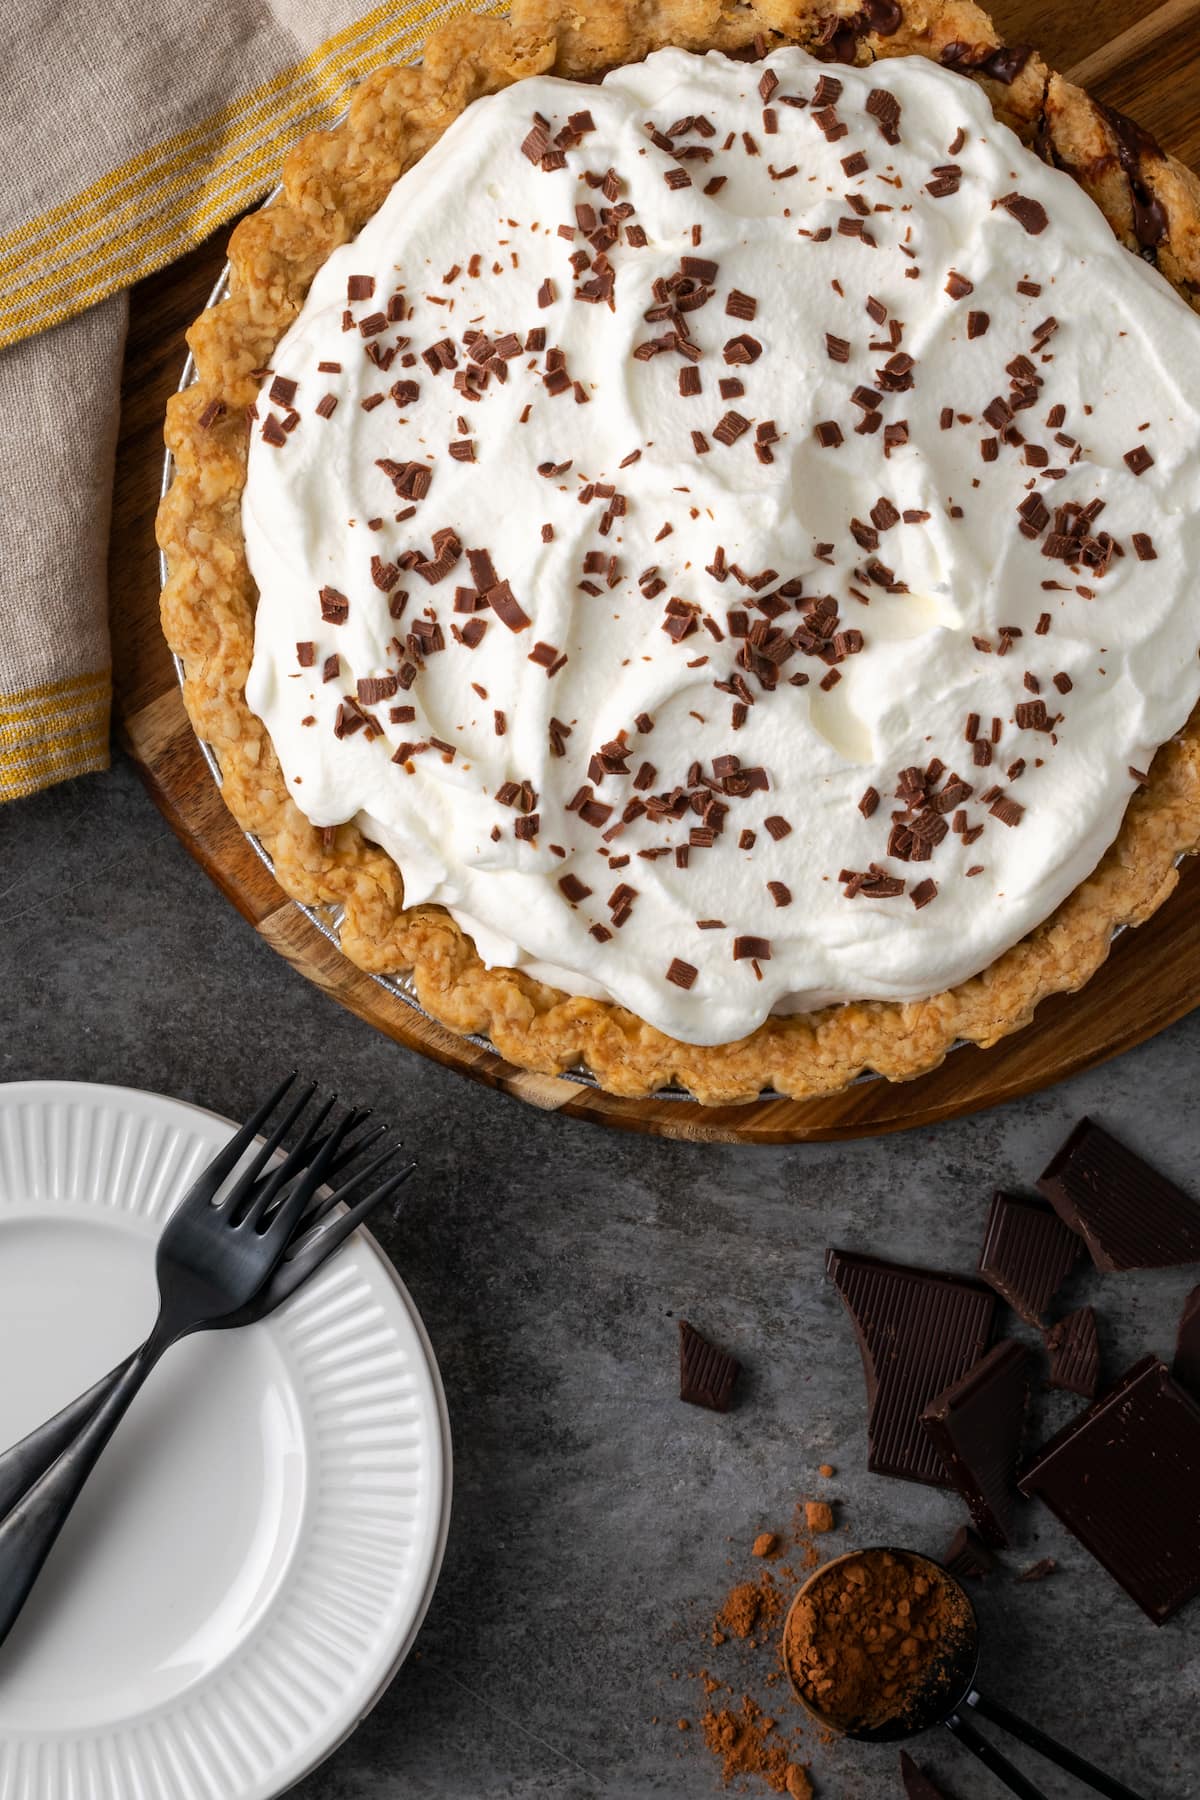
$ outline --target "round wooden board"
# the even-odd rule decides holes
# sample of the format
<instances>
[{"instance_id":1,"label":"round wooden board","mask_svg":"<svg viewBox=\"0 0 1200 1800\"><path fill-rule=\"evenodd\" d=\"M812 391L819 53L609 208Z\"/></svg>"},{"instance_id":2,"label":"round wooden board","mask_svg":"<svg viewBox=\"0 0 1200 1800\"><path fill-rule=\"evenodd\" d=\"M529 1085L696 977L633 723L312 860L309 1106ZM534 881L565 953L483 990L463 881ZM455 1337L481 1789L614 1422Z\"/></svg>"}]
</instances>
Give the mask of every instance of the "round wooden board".
<instances>
[{"instance_id":1,"label":"round wooden board","mask_svg":"<svg viewBox=\"0 0 1200 1800\"><path fill-rule=\"evenodd\" d=\"M710 1109L682 1100L621 1100L568 1080L528 1074L456 1036L414 1011L356 968L287 899L227 812L192 733L158 621L158 563L152 530L161 473L163 409L187 354L183 332L203 306L223 261L224 233L133 291L115 493L110 582L119 733L166 818L202 866L264 938L310 980L399 1043L537 1106L620 1128L679 1138L750 1143L774 1143L873 1135L953 1117L1030 1093L1112 1057L1165 1028L1200 1001L1200 864L1188 864L1173 896L1148 924L1120 936L1106 965L1081 993L1045 1002L1031 1026L987 1051L961 1047L934 1072L906 1084L866 1081L836 1095L802 1103L776 1099ZM1052 65L1079 75L1097 95L1135 116L1190 165L1200 167L1200 35L1194 28L1198 0L1168 0L1158 7L1129 0L1097 0L1087 8L1000 0L990 9L1008 42L1036 42Z\"/></svg>"}]
</instances>

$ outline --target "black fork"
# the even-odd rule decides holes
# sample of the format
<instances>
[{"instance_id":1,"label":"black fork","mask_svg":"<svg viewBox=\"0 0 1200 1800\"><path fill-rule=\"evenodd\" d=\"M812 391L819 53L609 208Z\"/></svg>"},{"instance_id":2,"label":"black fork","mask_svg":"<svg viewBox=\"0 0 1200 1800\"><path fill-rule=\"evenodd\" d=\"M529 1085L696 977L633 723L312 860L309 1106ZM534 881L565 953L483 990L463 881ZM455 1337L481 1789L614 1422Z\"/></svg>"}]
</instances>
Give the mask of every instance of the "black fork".
<instances>
[{"instance_id":1,"label":"black fork","mask_svg":"<svg viewBox=\"0 0 1200 1800\"><path fill-rule=\"evenodd\" d=\"M311 1202L295 1228L284 1259L250 1302L235 1313L211 1322L205 1329L228 1330L259 1321L276 1310L329 1259L375 1208L389 1201L416 1170L413 1161L393 1171L372 1188L366 1185L400 1151L400 1144L392 1144L332 1194ZM133 1360L132 1356L0 1455L0 1522L80 1433ZM366 1115L354 1112L348 1119L343 1142L326 1168L326 1180L332 1180L385 1134L382 1126L350 1136ZM316 1155L326 1140L322 1137L311 1147Z\"/></svg>"},{"instance_id":2,"label":"black fork","mask_svg":"<svg viewBox=\"0 0 1200 1800\"><path fill-rule=\"evenodd\" d=\"M265 1168L316 1092L310 1085L293 1101L229 1191L221 1192L245 1153L293 1086L294 1076L285 1081L204 1170L170 1218L160 1238L156 1262L161 1307L151 1334L115 1377L85 1427L0 1522L0 1643L6 1638L86 1480L151 1369L170 1345L195 1331L230 1321L251 1304L282 1264L297 1227L306 1214L313 1229L296 1254L306 1260L290 1291L328 1254L343 1217L318 1222L326 1206L314 1201L356 1116L351 1114L319 1138L333 1100L318 1109L295 1148L264 1176Z\"/></svg>"}]
</instances>

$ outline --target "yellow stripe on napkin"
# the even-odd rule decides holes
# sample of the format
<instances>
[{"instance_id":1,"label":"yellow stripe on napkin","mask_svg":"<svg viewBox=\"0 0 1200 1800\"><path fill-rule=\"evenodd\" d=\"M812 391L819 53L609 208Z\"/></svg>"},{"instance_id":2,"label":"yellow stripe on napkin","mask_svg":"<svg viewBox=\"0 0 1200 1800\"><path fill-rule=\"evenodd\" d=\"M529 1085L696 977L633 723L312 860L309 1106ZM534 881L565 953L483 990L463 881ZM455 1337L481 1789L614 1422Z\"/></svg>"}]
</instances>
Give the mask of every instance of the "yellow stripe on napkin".
<instances>
[{"instance_id":1,"label":"yellow stripe on napkin","mask_svg":"<svg viewBox=\"0 0 1200 1800\"><path fill-rule=\"evenodd\" d=\"M61 322L179 257L275 185L287 148L304 132L331 124L346 107L348 86L375 68L416 58L431 25L461 8L444 0L408 0L407 5L381 4L305 58L201 122L138 154L73 198L0 237L0 348ZM486 0L478 11L503 12L501 0Z\"/></svg>"},{"instance_id":2,"label":"yellow stripe on napkin","mask_svg":"<svg viewBox=\"0 0 1200 1800\"><path fill-rule=\"evenodd\" d=\"M109 733L110 675L107 670L36 687L18 695L0 695L0 803L25 796L75 775L109 767Z\"/></svg>"}]
</instances>

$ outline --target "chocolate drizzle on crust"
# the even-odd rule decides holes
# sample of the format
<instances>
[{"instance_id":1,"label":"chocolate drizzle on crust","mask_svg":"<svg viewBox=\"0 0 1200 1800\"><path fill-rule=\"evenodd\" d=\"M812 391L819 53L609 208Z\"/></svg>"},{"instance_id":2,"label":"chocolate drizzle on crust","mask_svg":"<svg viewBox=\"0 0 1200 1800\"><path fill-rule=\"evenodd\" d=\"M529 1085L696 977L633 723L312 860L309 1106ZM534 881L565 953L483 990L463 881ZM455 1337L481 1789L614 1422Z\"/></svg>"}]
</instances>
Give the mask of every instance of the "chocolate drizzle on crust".
<instances>
[{"instance_id":1,"label":"chocolate drizzle on crust","mask_svg":"<svg viewBox=\"0 0 1200 1800\"><path fill-rule=\"evenodd\" d=\"M1031 46L1019 45L997 47L973 46L958 39L945 45L940 52L939 59L943 66L962 72L982 75L1005 86L1011 86L1022 72L1033 53Z\"/></svg>"},{"instance_id":2,"label":"chocolate drizzle on crust","mask_svg":"<svg viewBox=\"0 0 1200 1800\"><path fill-rule=\"evenodd\" d=\"M1116 143L1120 165L1128 180L1135 232L1138 244L1145 251L1153 253L1168 235L1168 220L1165 207L1144 179L1143 167L1146 162L1165 162L1165 155L1157 140L1134 121L1115 109L1097 101L1094 105L1111 130Z\"/></svg>"}]
</instances>

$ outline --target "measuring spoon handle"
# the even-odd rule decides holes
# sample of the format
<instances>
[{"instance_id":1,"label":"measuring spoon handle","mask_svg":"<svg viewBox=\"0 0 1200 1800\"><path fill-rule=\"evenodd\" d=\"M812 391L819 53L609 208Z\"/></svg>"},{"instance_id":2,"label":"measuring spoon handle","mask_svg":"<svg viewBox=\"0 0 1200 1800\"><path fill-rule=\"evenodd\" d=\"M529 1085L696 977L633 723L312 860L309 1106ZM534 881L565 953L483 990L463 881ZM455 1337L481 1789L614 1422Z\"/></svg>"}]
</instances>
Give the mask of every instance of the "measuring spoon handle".
<instances>
[{"instance_id":1,"label":"measuring spoon handle","mask_svg":"<svg viewBox=\"0 0 1200 1800\"><path fill-rule=\"evenodd\" d=\"M1108 1800L1143 1800L1135 1792L997 1703L974 1690L968 1697L967 1703L973 1710L1025 1744Z\"/></svg>"},{"instance_id":2,"label":"measuring spoon handle","mask_svg":"<svg viewBox=\"0 0 1200 1800\"><path fill-rule=\"evenodd\" d=\"M958 1739L967 1748L1021 1800L1047 1800L1047 1796L1030 1782L1006 1757L979 1734L971 1723L955 1711L943 1723Z\"/></svg>"}]
</instances>

